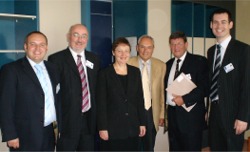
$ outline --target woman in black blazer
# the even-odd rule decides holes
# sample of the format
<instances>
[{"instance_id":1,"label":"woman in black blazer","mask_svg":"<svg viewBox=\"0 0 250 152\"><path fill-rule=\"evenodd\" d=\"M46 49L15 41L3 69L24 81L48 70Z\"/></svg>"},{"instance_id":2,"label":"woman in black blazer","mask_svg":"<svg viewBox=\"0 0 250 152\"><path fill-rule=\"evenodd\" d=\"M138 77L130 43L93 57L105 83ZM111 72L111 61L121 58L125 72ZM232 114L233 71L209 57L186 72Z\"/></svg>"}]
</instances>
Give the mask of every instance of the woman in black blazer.
<instances>
[{"instance_id":1,"label":"woman in black blazer","mask_svg":"<svg viewBox=\"0 0 250 152\"><path fill-rule=\"evenodd\" d=\"M124 38L119 38L114 41L112 48L112 52L115 59L114 63L108 67L100 71L98 80L97 95L97 121L100 138L100 150L109 151L138 151L138 145L139 137L144 136L146 131L145 126L144 100L143 95L141 77L139 69L135 67L128 65L127 62L130 56L130 50L131 48L129 42Z\"/></svg>"}]
</instances>

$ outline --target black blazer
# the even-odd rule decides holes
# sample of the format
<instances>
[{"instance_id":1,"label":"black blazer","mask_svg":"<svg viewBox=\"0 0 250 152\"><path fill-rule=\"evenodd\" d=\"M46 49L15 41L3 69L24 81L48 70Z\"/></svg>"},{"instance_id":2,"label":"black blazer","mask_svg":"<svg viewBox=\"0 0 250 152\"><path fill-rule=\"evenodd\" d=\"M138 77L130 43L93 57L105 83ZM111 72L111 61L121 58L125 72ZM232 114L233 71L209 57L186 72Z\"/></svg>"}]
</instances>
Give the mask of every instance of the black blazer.
<instances>
[{"instance_id":1,"label":"black blazer","mask_svg":"<svg viewBox=\"0 0 250 152\"><path fill-rule=\"evenodd\" d=\"M195 83L197 87L188 94L183 96L183 100L184 100L186 106L188 107L196 103L197 103L190 112L188 112L181 106L176 106L176 120L179 125L180 129L183 131L189 132L191 130L199 130L203 128L204 127L205 115L205 108L204 99L207 95L209 90L208 85L209 80L208 75L208 68L207 59L204 57L197 55L191 54L187 52L186 58L185 59L181 67L180 72L182 72L185 74L190 74L191 78L191 80ZM167 87L169 74L175 58L171 58L166 64L167 64L167 71L165 81L165 87L166 85Z\"/></svg>"},{"instance_id":2,"label":"black blazer","mask_svg":"<svg viewBox=\"0 0 250 152\"><path fill-rule=\"evenodd\" d=\"M82 114L81 110L82 98L82 92L81 79L75 62L71 53L69 49L66 49L49 56L48 60L56 64L59 69L61 78L60 85L61 83L61 90L62 98L61 102L62 108L62 118L61 137L72 138L79 138L82 126ZM88 67L87 68L88 79L91 98L91 109L87 112L87 116L88 126L92 135L94 135L96 130L96 113L95 94L97 74L99 69L99 61L97 57L93 54L91 52L85 51L85 56L87 60L93 63L93 67L92 69Z\"/></svg>"},{"instance_id":3,"label":"black blazer","mask_svg":"<svg viewBox=\"0 0 250 152\"><path fill-rule=\"evenodd\" d=\"M250 123L250 47L246 44L236 40L232 38L227 47L222 63L218 80L219 107L220 111L221 109L222 120L225 128L229 130L234 126L235 119L237 119ZM208 58L210 70L210 82L211 82L213 70L213 63L214 59L215 45L208 49ZM231 63L235 69L227 73L225 72L224 67Z\"/></svg>"},{"instance_id":4,"label":"black blazer","mask_svg":"<svg viewBox=\"0 0 250 152\"><path fill-rule=\"evenodd\" d=\"M97 100L97 116L98 130L108 130L109 135L109 139L122 139L130 137L134 137L139 136L139 126L145 126L145 118L144 101L142 89L142 83L140 71L138 68L128 65L127 66L128 71L127 78L127 87L125 91L118 77L112 64L110 66L100 71L98 79Z\"/></svg>"},{"instance_id":5,"label":"black blazer","mask_svg":"<svg viewBox=\"0 0 250 152\"><path fill-rule=\"evenodd\" d=\"M20 145L20 150L31 151L38 151L42 144L43 134L44 128L43 124L44 118L44 92L34 71L26 57L25 57L14 62L4 65L1 70L0 81L0 103L1 121L2 141L8 141L19 137ZM55 106L57 111L57 116L59 116L58 109L58 91L56 91L59 86L59 73L56 72L56 68L51 64L45 61L44 62L50 78L54 95Z\"/></svg>"}]
</instances>

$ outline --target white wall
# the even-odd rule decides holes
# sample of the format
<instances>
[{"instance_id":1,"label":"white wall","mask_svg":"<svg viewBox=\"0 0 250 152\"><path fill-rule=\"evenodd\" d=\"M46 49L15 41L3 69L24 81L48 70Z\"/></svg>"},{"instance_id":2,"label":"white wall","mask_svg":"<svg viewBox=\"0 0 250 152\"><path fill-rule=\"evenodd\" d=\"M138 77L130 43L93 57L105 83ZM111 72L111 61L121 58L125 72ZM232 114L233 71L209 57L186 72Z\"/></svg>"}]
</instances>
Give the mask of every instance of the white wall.
<instances>
[{"instance_id":1,"label":"white wall","mask_svg":"<svg viewBox=\"0 0 250 152\"><path fill-rule=\"evenodd\" d=\"M171 0L148 0L148 34L150 35L154 38L155 42L155 49L153 55L155 57L160 59L165 62L170 58L170 51L169 46L168 39L171 33Z\"/></svg>"},{"instance_id":2,"label":"white wall","mask_svg":"<svg viewBox=\"0 0 250 152\"><path fill-rule=\"evenodd\" d=\"M171 33L171 0L148 0L148 35L150 35L154 38L155 42L155 47L153 55L154 57L158 58L164 62L166 62L170 57L170 51L169 46L168 39ZM156 140L155 151L168 151L168 138L167 133L163 135L163 129L161 126L160 129L158 133L157 134Z\"/></svg>"},{"instance_id":3,"label":"white wall","mask_svg":"<svg viewBox=\"0 0 250 152\"><path fill-rule=\"evenodd\" d=\"M66 35L68 31L70 26L77 23L81 23L81 5L80 0L40 0L39 3L40 29L40 31L44 33L47 37L49 42L49 50L47 56L53 53L66 48L68 44L66 39Z\"/></svg>"}]
</instances>

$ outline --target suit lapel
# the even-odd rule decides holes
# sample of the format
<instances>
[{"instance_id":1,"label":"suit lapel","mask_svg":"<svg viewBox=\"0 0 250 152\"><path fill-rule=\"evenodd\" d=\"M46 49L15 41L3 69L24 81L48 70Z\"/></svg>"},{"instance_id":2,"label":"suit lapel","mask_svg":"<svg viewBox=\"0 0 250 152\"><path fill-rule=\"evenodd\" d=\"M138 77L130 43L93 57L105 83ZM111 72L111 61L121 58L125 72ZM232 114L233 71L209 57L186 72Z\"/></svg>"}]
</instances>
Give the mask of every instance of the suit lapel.
<instances>
[{"instance_id":1,"label":"suit lapel","mask_svg":"<svg viewBox=\"0 0 250 152\"><path fill-rule=\"evenodd\" d=\"M42 88L38 79L35 72L31 66L27 58L25 57L24 56L22 63L24 72L26 73L28 77L30 77L33 82L42 89Z\"/></svg>"},{"instance_id":2,"label":"suit lapel","mask_svg":"<svg viewBox=\"0 0 250 152\"><path fill-rule=\"evenodd\" d=\"M76 75L80 77L79 72L77 68L76 64L72 55L69 49L68 49L64 52L66 53L65 58L66 58L66 62L71 68L69 69L73 69L72 70Z\"/></svg>"},{"instance_id":3,"label":"suit lapel","mask_svg":"<svg viewBox=\"0 0 250 152\"><path fill-rule=\"evenodd\" d=\"M184 72L182 73L187 74L186 71L189 71L190 66L189 65L190 61L191 63L190 59L190 55L187 51L187 54L184 60L180 69L180 72Z\"/></svg>"},{"instance_id":4,"label":"suit lapel","mask_svg":"<svg viewBox=\"0 0 250 152\"><path fill-rule=\"evenodd\" d=\"M90 85L93 81L92 78L93 78L92 74L92 70L91 72L92 68L91 70L88 66L86 66L88 79ZM88 53L85 49L85 58L86 62L89 61L90 62L94 62L90 60L89 51ZM93 65L93 69L94 67L96 65Z\"/></svg>"},{"instance_id":5,"label":"suit lapel","mask_svg":"<svg viewBox=\"0 0 250 152\"><path fill-rule=\"evenodd\" d=\"M229 43L225 52L224 57L222 61L221 68L220 70L222 70L225 65L226 67L226 64L230 63L228 61L231 59L229 58L235 55L232 55L233 49L232 50L234 43L233 45L234 41L232 38Z\"/></svg>"},{"instance_id":6,"label":"suit lapel","mask_svg":"<svg viewBox=\"0 0 250 152\"><path fill-rule=\"evenodd\" d=\"M151 86L153 86L153 81L157 74L158 74L157 71L158 66L156 64L152 58L151 60Z\"/></svg>"}]
</instances>

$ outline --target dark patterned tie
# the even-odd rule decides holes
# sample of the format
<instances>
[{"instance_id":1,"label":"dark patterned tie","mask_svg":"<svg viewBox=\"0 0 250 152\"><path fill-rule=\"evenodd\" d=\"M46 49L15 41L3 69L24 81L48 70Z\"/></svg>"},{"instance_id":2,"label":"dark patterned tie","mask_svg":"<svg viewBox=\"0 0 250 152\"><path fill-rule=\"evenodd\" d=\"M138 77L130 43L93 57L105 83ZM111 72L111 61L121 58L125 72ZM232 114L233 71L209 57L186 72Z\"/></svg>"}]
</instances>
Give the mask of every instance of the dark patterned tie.
<instances>
[{"instance_id":1,"label":"dark patterned tie","mask_svg":"<svg viewBox=\"0 0 250 152\"><path fill-rule=\"evenodd\" d=\"M179 68L179 62L182 60L178 59L177 58L176 68L174 78L174 80L178 77L180 73Z\"/></svg>"},{"instance_id":2,"label":"dark patterned tie","mask_svg":"<svg viewBox=\"0 0 250 152\"><path fill-rule=\"evenodd\" d=\"M82 86L82 112L86 112L88 110L89 102L88 90L87 85L86 75L85 74L83 65L81 61L81 55L77 55L78 59L77 60L77 65L81 80Z\"/></svg>"},{"instance_id":3,"label":"dark patterned tie","mask_svg":"<svg viewBox=\"0 0 250 152\"><path fill-rule=\"evenodd\" d=\"M218 95L218 83L217 85L220 70L221 62L220 64L221 58L221 49L220 51L221 46L219 44L215 46L217 47L217 52L214 65L214 70L212 78L212 83L210 84L212 84L210 88L210 97L211 101L214 101L215 99Z\"/></svg>"}]
</instances>

